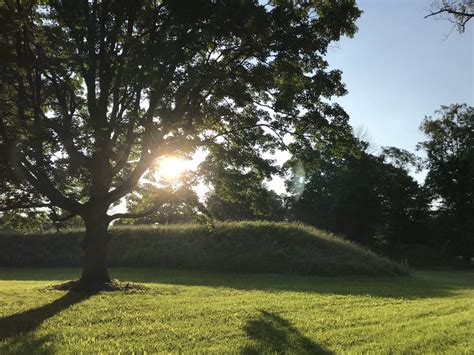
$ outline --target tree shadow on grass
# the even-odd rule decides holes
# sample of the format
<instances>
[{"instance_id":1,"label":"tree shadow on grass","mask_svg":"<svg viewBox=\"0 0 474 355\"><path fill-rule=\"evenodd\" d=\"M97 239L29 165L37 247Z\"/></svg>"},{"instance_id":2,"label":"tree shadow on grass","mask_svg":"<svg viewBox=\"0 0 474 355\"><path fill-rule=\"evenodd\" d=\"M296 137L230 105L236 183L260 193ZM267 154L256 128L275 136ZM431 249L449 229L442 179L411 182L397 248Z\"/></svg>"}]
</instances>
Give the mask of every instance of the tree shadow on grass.
<instances>
[{"instance_id":1,"label":"tree shadow on grass","mask_svg":"<svg viewBox=\"0 0 474 355\"><path fill-rule=\"evenodd\" d=\"M68 292L63 296L48 304L32 309L23 312L0 318L0 343L4 342L10 348L8 353L49 353L52 351L44 350L40 350L41 345L48 341L48 338L36 338L30 334L40 326L43 322L75 304L84 301L96 293L90 293Z\"/></svg>"},{"instance_id":2,"label":"tree shadow on grass","mask_svg":"<svg viewBox=\"0 0 474 355\"><path fill-rule=\"evenodd\" d=\"M390 277L326 276L306 276L287 274L246 274L217 272L156 269L117 269L112 273L122 278L133 282L156 283L173 285L194 286L222 287L240 290L255 290L273 292L285 291L339 295L356 295L400 299L419 299L437 297L449 297L463 289L474 289L474 273L457 274L453 273L415 273L411 276Z\"/></svg>"},{"instance_id":3,"label":"tree shadow on grass","mask_svg":"<svg viewBox=\"0 0 474 355\"><path fill-rule=\"evenodd\" d=\"M287 320L274 313L263 310L260 310L260 318L249 320L244 328L248 336L253 340L254 344L244 347L240 353L247 354L276 353L280 354L284 353L307 354L331 354L330 351L312 341L312 340L305 336Z\"/></svg>"},{"instance_id":4,"label":"tree shadow on grass","mask_svg":"<svg viewBox=\"0 0 474 355\"><path fill-rule=\"evenodd\" d=\"M226 272L217 272L196 270L192 271L173 269L145 268L110 268L112 276L132 282L166 284L170 285L222 287L240 290L259 290L273 292L284 291L342 295L366 295L387 298L419 299L437 297L449 297L460 291L474 288L474 272L449 272L435 271L413 272L411 276L387 277L339 276L305 276L289 274L249 274ZM64 280L74 278L81 271L78 269L62 269L48 268L38 269L0 268L0 280Z\"/></svg>"}]
</instances>

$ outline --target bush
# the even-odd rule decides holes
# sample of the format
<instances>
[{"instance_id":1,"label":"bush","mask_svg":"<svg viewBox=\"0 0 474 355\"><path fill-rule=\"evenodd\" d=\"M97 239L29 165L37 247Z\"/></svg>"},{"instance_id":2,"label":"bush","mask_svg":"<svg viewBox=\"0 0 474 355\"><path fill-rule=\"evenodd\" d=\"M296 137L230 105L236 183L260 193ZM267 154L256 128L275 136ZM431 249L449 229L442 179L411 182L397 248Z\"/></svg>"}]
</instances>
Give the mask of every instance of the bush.
<instances>
[{"instance_id":1,"label":"bush","mask_svg":"<svg viewBox=\"0 0 474 355\"><path fill-rule=\"evenodd\" d=\"M400 265L343 239L311 227L289 223L265 222L219 222L213 230L201 225L133 226L112 227L108 261L110 266L143 266L245 272L264 272L330 275L394 275L406 273ZM85 232L76 230L58 233L19 235L0 235L0 266L78 266L81 262L81 244Z\"/></svg>"},{"instance_id":2,"label":"bush","mask_svg":"<svg viewBox=\"0 0 474 355\"><path fill-rule=\"evenodd\" d=\"M406 259L409 265L417 268L440 269L465 268L473 267L471 266L468 261L458 259L453 251L441 246L436 247L432 245L416 244L402 244L393 246L389 249L381 250L377 251L381 254L385 255L393 260L399 260Z\"/></svg>"}]
</instances>

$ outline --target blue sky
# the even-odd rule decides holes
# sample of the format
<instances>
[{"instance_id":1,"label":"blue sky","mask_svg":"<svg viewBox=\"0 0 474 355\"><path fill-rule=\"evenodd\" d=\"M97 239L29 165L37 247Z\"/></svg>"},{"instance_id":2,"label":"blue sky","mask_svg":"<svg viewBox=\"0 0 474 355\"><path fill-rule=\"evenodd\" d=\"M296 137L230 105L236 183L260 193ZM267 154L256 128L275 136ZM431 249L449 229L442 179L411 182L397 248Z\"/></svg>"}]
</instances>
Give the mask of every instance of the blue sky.
<instances>
[{"instance_id":1,"label":"blue sky","mask_svg":"<svg viewBox=\"0 0 474 355\"><path fill-rule=\"evenodd\" d=\"M425 115L431 115L442 105L448 105L452 103L467 103L474 106L474 74L473 41L474 23L468 23L465 33L459 34L450 22L433 18L423 19L429 12L433 0L367 0L358 2L359 8L364 12L357 22L359 30L353 38L344 38L330 49L327 56L330 67L342 70L348 94L344 97L335 99L349 112L351 122L354 127L364 127L368 132L375 146L396 146L415 152L416 143L425 138L418 128Z\"/></svg>"}]
</instances>

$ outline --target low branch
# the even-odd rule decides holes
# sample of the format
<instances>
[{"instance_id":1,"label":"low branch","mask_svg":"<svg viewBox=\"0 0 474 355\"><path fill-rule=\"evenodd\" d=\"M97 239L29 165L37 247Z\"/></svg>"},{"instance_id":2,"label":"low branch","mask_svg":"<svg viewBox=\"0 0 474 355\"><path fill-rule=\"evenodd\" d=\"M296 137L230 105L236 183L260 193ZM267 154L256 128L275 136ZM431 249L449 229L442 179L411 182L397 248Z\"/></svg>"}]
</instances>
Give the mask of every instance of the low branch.
<instances>
[{"instance_id":1,"label":"low branch","mask_svg":"<svg viewBox=\"0 0 474 355\"><path fill-rule=\"evenodd\" d=\"M78 215L74 213L70 213L62 215L58 215L54 212L52 215L52 218L54 222L64 222L77 216Z\"/></svg>"},{"instance_id":2,"label":"low branch","mask_svg":"<svg viewBox=\"0 0 474 355\"><path fill-rule=\"evenodd\" d=\"M24 156L19 163L17 161L15 168L22 172L22 173L30 184L39 192L50 200L56 206L68 211L78 211L82 208L82 204L63 195L51 182L45 172L40 169L36 169Z\"/></svg>"},{"instance_id":3,"label":"low branch","mask_svg":"<svg viewBox=\"0 0 474 355\"><path fill-rule=\"evenodd\" d=\"M109 220L111 221L117 219L130 219L143 218L148 216L158 211L161 206L162 205L158 206L155 206L147 210L137 213L119 213L109 216Z\"/></svg>"}]
</instances>

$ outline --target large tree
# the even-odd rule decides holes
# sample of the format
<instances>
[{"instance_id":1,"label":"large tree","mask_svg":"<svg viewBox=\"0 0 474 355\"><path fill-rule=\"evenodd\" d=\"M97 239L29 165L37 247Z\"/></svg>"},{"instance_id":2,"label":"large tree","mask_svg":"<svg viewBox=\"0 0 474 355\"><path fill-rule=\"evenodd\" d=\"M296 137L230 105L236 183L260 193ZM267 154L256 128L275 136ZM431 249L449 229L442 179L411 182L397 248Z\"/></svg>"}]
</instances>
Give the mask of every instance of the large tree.
<instances>
[{"instance_id":1,"label":"large tree","mask_svg":"<svg viewBox=\"0 0 474 355\"><path fill-rule=\"evenodd\" d=\"M427 117L423 122L421 128L426 135L428 139L419 145L428 153L426 161L428 170L426 184L435 200L435 205L444 222L443 223L448 225L447 232L444 237L451 242L453 248L457 255L463 255L466 262L470 262L474 252L474 224L473 220L474 212L474 108L463 104L455 104L450 106L443 106L437 113L437 117Z\"/></svg>"},{"instance_id":2,"label":"large tree","mask_svg":"<svg viewBox=\"0 0 474 355\"><path fill-rule=\"evenodd\" d=\"M109 207L131 192L157 158L169 154L188 155L200 147L221 146L239 150L244 157L250 158L277 147L283 134L293 134L300 141L311 140L315 132L327 129L334 130L348 118L340 107L322 99L345 93L339 70L329 70L324 57L329 44L344 35L352 35L356 29L354 22L360 13L353 1L297 0L293 1L207 0L180 1L125 0L121 1L93 0L62 1L6 0L1 3L0 76L0 137L2 164L8 165L8 187L1 191L3 210L20 207L53 206L59 208L61 217L80 215L85 223L84 263L81 281L83 285L110 281L106 265L107 228L113 219L140 217L142 213L108 213Z\"/></svg>"}]
</instances>

